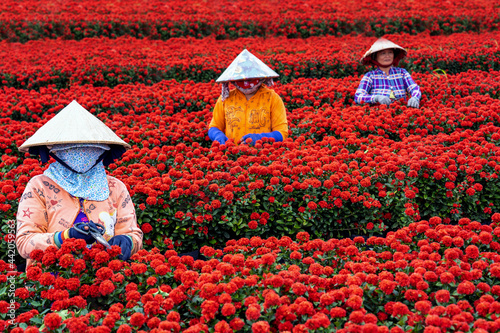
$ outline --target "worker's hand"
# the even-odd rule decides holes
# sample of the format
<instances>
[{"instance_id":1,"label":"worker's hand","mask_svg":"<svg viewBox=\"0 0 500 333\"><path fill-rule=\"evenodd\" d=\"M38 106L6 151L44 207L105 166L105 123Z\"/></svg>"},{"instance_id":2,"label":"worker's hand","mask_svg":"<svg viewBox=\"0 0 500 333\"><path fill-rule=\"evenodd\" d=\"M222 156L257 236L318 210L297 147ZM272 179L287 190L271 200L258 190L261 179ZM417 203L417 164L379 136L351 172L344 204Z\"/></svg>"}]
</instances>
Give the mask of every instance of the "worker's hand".
<instances>
[{"instance_id":1,"label":"worker's hand","mask_svg":"<svg viewBox=\"0 0 500 333\"><path fill-rule=\"evenodd\" d=\"M247 138L252 140L252 144L254 144L259 140L261 140L265 138L271 138L275 140L275 142L279 142L283 141L283 135L278 131L273 131L273 132L254 134L248 134L244 135L241 139L242 143L246 143Z\"/></svg>"},{"instance_id":2,"label":"worker's hand","mask_svg":"<svg viewBox=\"0 0 500 333\"><path fill-rule=\"evenodd\" d=\"M241 139L242 143L246 143L247 138L248 139L250 139L253 141L250 143L255 144L259 139L260 141L263 137L263 135L262 134L245 134Z\"/></svg>"},{"instance_id":3,"label":"worker's hand","mask_svg":"<svg viewBox=\"0 0 500 333\"><path fill-rule=\"evenodd\" d=\"M375 101L375 102L386 105L390 105L392 101L391 100L389 97L381 95L376 95L374 99Z\"/></svg>"},{"instance_id":4,"label":"worker's hand","mask_svg":"<svg viewBox=\"0 0 500 333\"><path fill-rule=\"evenodd\" d=\"M218 144L224 145L228 139L228 138L222 131L215 127L211 127L208 132L209 137L212 141L216 141L220 143Z\"/></svg>"},{"instance_id":5,"label":"worker's hand","mask_svg":"<svg viewBox=\"0 0 500 333\"><path fill-rule=\"evenodd\" d=\"M133 244L129 236L123 235L118 235L113 237L107 242L111 245L111 246L116 245L120 246L122 254L118 256L118 259L123 260L128 260L130 257Z\"/></svg>"},{"instance_id":6,"label":"worker's hand","mask_svg":"<svg viewBox=\"0 0 500 333\"><path fill-rule=\"evenodd\" d=\"M68 229L67 232L67 236L70 238L79 239L83 239L88 244L92 244L95 242L95 238L88 232L89 228L89 226L85 225L80 228L80 230L74 227ZM90 222L88 223L92 223L94 222Z\"/></svg>"},{"instance_id":7,"label":"worker's hand","mask_svg":"<svg viewBox=\"0 0 500 333\"><path fill-rule=\"evenodd\" d=\"M416 97L411 97L408 101L407 105L408 107L419 108L419 99L415 98Z\"/></svg>"},{"instance_id":8,"label":"worker's hand","mask_svg":"<svg viewBox=\"0 0 500 333\"><path fill-rule=\"evenodd\" d=\"M225 134L221 132L220 134L216 135L214 141L220 142L219 143L220 145L224 145L228 139L226 135Z\"/></svg>"}]
</instances>

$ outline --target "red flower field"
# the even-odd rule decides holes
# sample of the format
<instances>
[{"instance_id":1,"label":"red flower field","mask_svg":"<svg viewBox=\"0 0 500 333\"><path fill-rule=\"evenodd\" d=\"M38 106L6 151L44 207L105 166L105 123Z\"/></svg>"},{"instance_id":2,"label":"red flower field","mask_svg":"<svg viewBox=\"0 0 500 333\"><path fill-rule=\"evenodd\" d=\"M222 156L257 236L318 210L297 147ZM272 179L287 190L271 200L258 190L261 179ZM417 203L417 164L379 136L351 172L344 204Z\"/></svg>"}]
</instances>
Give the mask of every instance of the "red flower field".
<instances>
[{"instance_id":1,"label":"red flower field","mask_svg":"<svg viewBox=\"0 0 500 333\"><path fill-rule=\"evenodd\" d=\"M476 0L465 3L398 1L383 2L265 1L83 1L79 2L11 0L0 3L0 209L2 218L0 249L0 332L496 332L500 330L500 65L499 0ZM119 248L104 250L99 244L87 249L81 241L67 240L62 247L32 252L33 265L23 273L16 268L24 259L7 255L15 237L11 225L28 180L46 170L36 158L19 152L17 147L72 100L77 100L133 147L106 170L126 184L135 205L139 224L144 233L144 248L127 261L118 260ZM206 133L220 90L216 78L245 47L281 75L273 89L284 99L291 134L284 142L262 141L252 146L229 140L225 145L213 144ZM419 109L408 108L405 100L388 105L355 105L354 94L363 74L371 69L358 61L377 37L383 35L408 49L408 56L399 64L410 72L423 93ZM180 254L199 250L199 260Z\"/></svg>"}]
</instances>

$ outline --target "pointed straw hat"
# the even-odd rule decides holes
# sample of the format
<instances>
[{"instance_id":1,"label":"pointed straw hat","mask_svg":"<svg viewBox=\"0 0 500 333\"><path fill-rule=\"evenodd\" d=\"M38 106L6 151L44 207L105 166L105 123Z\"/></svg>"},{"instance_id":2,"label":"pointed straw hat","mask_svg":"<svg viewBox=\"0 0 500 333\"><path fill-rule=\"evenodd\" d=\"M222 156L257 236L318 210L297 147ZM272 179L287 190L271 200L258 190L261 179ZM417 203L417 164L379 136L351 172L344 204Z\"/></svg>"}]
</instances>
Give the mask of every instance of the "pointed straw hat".
<instances>
[{"instance_id":1,"label":"pointed straw hat","mask_svg":"<svg viewBox=\"0 0 500 333\"><path fill-rule=\"evenodd\" d=\"M246 49L244 49L233 61L217 80L217 83L250 79L266 79L279 77L279 75Z\"/></svg>"},{"instance_id":2,"label":"pointed straw hat","mask_svg":"<svg viewBox=\"0 0 500 333\"><path fill-rule=\"evenodd\" d=\"M394 49L394 63L396 67L400 60L406 56L407 51L400 46L384 38L379 38L370 48L364 55L360 60L361 63L365 65L373 64L372 61L371 55L383 50L390 49Z\"/></svg>"},{"instance_id":3,"label":"pointed straw hat","mask_svg":"<svg viewBox=\"0 0 500 333\"><path fill-rule=\"evenodd\" d=\"M18 148L22 152L28 152L30 148L45 146L50 146L56 144L81 143L95 143L121 146L127 150L131 147L119 137L107 126L100 120L89 112L78 103L73 101L63 109L55 116L39 129Z\"/></svg>"}]
</instances>

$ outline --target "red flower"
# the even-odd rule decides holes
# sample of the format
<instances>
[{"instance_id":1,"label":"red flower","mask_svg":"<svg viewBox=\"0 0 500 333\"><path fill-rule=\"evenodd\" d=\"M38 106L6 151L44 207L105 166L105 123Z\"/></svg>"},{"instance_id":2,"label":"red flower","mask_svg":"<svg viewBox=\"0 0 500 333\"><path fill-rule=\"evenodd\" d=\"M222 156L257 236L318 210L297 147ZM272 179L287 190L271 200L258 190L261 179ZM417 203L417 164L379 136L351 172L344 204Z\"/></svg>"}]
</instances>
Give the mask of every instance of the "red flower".
<instances>
[{"instance_id":1,"label":"red flower","mask_svg":"<svg viewBox=\"0 0 500 333\"><path fill-rule=\"evenodd\" d=\"M229 324L225 321L223 320L218 322L217 322L214 327L214 332L217 333L233 333L233 331Z\"/></svg>"},{"instance_id":2,"label":"red flower","mask_svg":"<svg viewBox=\"0 0 500 333\"><path fill-rule=\"evenodd\" d=\"M400 171L398 171L395 173L395 177L399 180L403 180L405 177L406 176L404 172Z\"/></svg>"},{"instance_id":3,"label":"red flower","mask_svg":"<svg viewBox=\"0 0 500 333\"><path fill-rule=\"evenodd\" d=\"M102 282L99 287L99 291L103 297L104 296L111 294L115 289L114 283L109 280L106 280Z\"/></svg>"},{"instance_id":4,"label":"red flower","mask_svg":"<svg viewBox=\"0 0 500 333\"><path fill-rule=\"evenodd\" d=\"M409 314L410 312L407 306L407 305L404 304L400 302L395 302L393 305L393 311L392 315L395 316L401 316Z\"/></svg>"},{"instance_id":5,"label":"red flower","mask_svg":"<svg viewBox=\"0 0 500 333\"><path fill-rule=\"evenodd\" d=\"M171 311L167 316L167 320L170 321L174 322L178 322L182 319L181 318L179 313L175 311Z\"/></svg>"},{"instance_id":6,"label":"red flower","mask_svg":"<svg viewBox=\"0 0 500 333\"><path fill-rule=\"evenodd\" d=\"M294 294L300 296L306 293L307 289L302 283L298 282L295 283L294 282L291 288Z\"/></svg>"},{"instance_id":7,"label":"red flower","mask_svg":"<svg viewBox=\"0 0 500 333\"><path fill-rule=\"evenodd\" d=\"M492 237L491 233L485 232L487 231L483 231L479 233L479 238L482 244L486 244L486 245L491 243L492 241Z\"/></svg>"},{"instance_id":8,"label":"red flower","mask_svg":"<svg viewBox=\"0 0 500 333\"><path fill-rule=\"evenodd\" d=\"M469 245L466 249L465 251L467 256L473 259L477 258L479 255L479 250L477 246L473 245Z\"/></svg>"},{"instance_id":9,"label":"red flower","mask_svg":"<svg viewBox=\"0 0 500 333\"><path fill-rule=\"evenodd\" d=\"M236 311L236 309L232 303L225 303L221 310L221 314L226 317L228 317L234 315Z\"/></svg>"},{"instance_id":10,"label":"red flower","mask_svg":"<svg viewBox=\"0 0 500 333\"><path fill-rule=\"evenodd\" d=\"M392 294L395 288L398 284L397 282L384 279L385 280L380 281L379 286L379 287L384 293L388 295Z\"/></svg>"},{"instance_id":11,"label":"red flower","mask_svg":"<svg viewBox=\"0 0 500 333\"><path fill-rule=\"evenodd\" d=\"M66 268L70 266L74 263L74 256L71 254L65 254L61 256L59 260L59 265L64 268Z\"/></svg>"},{"instance_id":12,"label":"red flower","mask_svg":"<svg viewBox=\"0 0 500 333\"><path fill-rule=\"evenodd\" d=\"M260 310L260 306L256 305L251 305L253 306L249 306L249 307L246 311L245 315L246 315L247 320L254 321L255 321L259 318L261 314Z\"/></svg>"},{"instance_id":13,"label":"red flower","mask_svg":"<svg viewBox=\"0 0 500 333\"><path fill-rule=\"evenodd\" d=\"M364 313L361 311L360 311L356 310L358 311L353 311L349 316L349 321L350 321L357 324L361 324L363 321L364 317Z\"/></svg>"},{"instance_id":14,"label":"red flower","mask_svg":"<svg viewBox=\"0 0 500 333\"><path fill-rule=\"evenodd\" d=\"M34 281L38 280L41 275L41 269L37 266L33 266L33 265L28 268L26 273L28 279Z\"/></svg>"},{"instance_id":15,"label":"red flower","mask_svg":"<svg viewBox=\"0 0 500 333\"><path fill-rule=\"evenodd\" d=\"M44 322L45 326L51 330L55 330L61 326L61 324L62 320L59 314L55 313L47 313L44 318Z\"/></svg>"},{"instance_id":16,"label":"red flower","mask_svg":"<svg viewBox=\"0 0 500 333\"><path fill-rule=\"evenodd\" d=\"M268 322L264 321L259 321L257 322L252 324L252 332L255 333L265 333L270 332L270 326Z\"/></svg>"},{"instance_id":17,"label":"red flower","mask_svg":"<svg viewBox=\"0 0 500 333\"><path fill-rule=\"evenodd\" d=\"M85 260L81 259L76 259L72 267L71 268L71 272L74 274L80 274L86 268L86 264Z\"/></svg>"},{"instance_id":18,"label":"red flower","mask_svg":"<svg viewBox=\"0 0 500 333\"><path fill-rule=\"evenodd\" d=\"M146 321L146 317L141 313L137 313L137 312L131 316L129 321L132 326L141 327L143 326Z\"/></svg>"},{"instance_id":19,"label":"red flower","mask_svg":"<svg viewBox=\"0 0 500 333\"><path fill-rule=\"evenodd\" d=\"M353 295L346 301L346 305L354 310L360 309L362 305L363 301L361 297L357 295Z\"/></svg>"},{"instance_id":20,"label":"red flower","mask_svg":"<svg viewBox=\"0 0 500 333\"><path fill-rule=\"evenodd\" d=\"M457 292L460 294L464 294L469 295L474 293L475 289L476 289L474 284L472 282L468 281L464 281L460 283L457 288Z\"/></svg>"},{"instance_id":21,"label":"red flower","mask_svg":"<svg viewBox=\"0 0 500 333\"><path fill-rule=\"evenodd\" d=\"M53 285L55 282L55 276L50 273L44 273L40 275L39 281L41 285L46 286Z\"/></svg>"},{"instance_id":22,"label":"red flower","mask_svg":"<svg viewBox=\"0 0 500 333\"><path fill-rule=\"evenodd\" d=\"M230 324L231 328L235 331L241 330L245 325L245 323L242 319L237 317L232 320L231 320Z\"/></svg>"},{"instance_id":23,"label":"red flower","mask_svg":"<svg viewBox=\"0 0 500 333\"><path fill-rule=\"evenodd\" d=\"M128 325L127 324L123 324L118 328L117 333L130 333L132 332L132 328Z\"/></svg>"},{"instance_id":24,"label":"red flower","mask_svg":"<svg viewBox=\"0 0 500 333\"><path fill-rule=\"evenodd\" d=\"M436 292L435 296L436 300L440 303L448 303L450 299L450 294L448 290L440 290Z\"/></svg>"},{"instance_id":25,"label":"red flower","mask_svg":"<svg viewBox=\"0 0 500 333\"><path fill-rule=\"evenodd\" d=\"M153 228L149 223L145 223L141 225L141 230L146 234L152 231L153 229Z\"/></svg>"},{"instance_id":26,"label":"red flower","mask_svg":"<svg viewBox=\"0 0 500 333\"><path fill-rule=\"evenodd\" d=\"M217 313L219 308L219 304L217 302L209 300L205 300L201 305L201 312L204 317L208 320L210 320L214 319Z\"/></svg>"},{"instance_id":27,"label":"red flower","mask_svg":"<svg viewBox=\"0 0 500 333\"><path fill-rule=\"evenodd\" d=\"M310 235L306 232L299 232L296 237L301 243L305 243L305 242L309 241Z\"/></svg>"}]
</instances>

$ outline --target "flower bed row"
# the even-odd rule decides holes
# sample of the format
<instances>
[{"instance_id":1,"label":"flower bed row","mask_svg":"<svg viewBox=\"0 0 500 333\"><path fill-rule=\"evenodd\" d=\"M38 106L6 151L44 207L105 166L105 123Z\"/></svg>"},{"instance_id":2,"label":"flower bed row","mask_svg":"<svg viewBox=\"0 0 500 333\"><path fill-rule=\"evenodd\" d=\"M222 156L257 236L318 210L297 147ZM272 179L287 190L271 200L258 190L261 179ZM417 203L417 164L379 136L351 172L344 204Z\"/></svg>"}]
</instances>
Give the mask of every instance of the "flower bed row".
<instances>
[{"instance_id":1,"label":"flower bed row","mask_svg":"<svg viewBox=\"0 0 500 333\"><path fill-rule=\"evenodd\" d=\"M25 273L7 273L8 265L0 261L0 288L10 288L17 298L10 313L6 292L0 295L0 329L11 333L44 331L49 332L218 332L332 332L439 332L445 331L478 332L497 332L500 328L500 253L500 215L495 213L492 224L486 225L467 219L460 220L459 225L447 225L438 217L412 224L384 238L378 237L346 239L313 239L305 232L298 233L295 241L288 237L262 239L258 236L228 241L223 251L204 246L202 252L208 261L194 260L190 256L179 257L175 251L142 250L125 263L117 259L118 246L106 251L99 244L87 249L83 240L66 240L61 249L36 250L31 254L35 262Z\"/></svg>"},{"instance_id":2,"label":"flower bed row","mask_svg":"<svg viewBox=\"0 0 500 333\"><path fill-rule=\"evenodd\" d=\"M464 217L488 222L494 212L499 212L500 180L498 114L495 127L486 117L495 117L496 112L485 108L479 113L475 105L443 113L439 120L444 124L453 116L466 128L470 119L481 122L476 130L459 127L447 134L429 134L430 122L436 115L429 111L409 110L405 106L381 107L322 108L318 109L306 108L290 114L292 137L282 143L264 143L253 146L229 144L209 147L203 117L208 121L209 112L183 114L167 117L153 113L129 116L100 114L114 130L134 147L120 161L110 166L110 173L126 183L137 206L139 221L145 234L145 243L163 249L174 244L183 252L205 244L222 244L228 239L266 234L279 237L306 230L318 237L332 237L351 234L378 234L388 228L395 230L417 219L437 215L455 222ZM0 205L7 219L13 217L28 178L43 172L38 161L6 153L0 164L3 180L0 184ZM384 137L384 129L390 134L392 126L405 123L405 116L426 123L410 134L401 130L402 139L395 141Z\"/></svg>"},{"instance_id":3,"label":"flower bed row","mask_svg":"<svg viewBox=\"0 0 500 333\"><path fill-rule=\"evenodd\" d=\"M7 128L15 121L35 122L41 125L74 99L95 114L104 113L108 114L135 115L145 113L159 113L167 116L182 112L197 112L202 111L205 118L197 121L206 121L220 94L220 85L213 82L199 83L191 81L177 82L173 80L168 80L149 86L138 84L121 85L111 88L107 87L79 86L75 85L68 89L43 88L37 91L4 87L0 89L0 116ZM492 113L483 123L488 123L495 113L495 104L500 96L500 84L497 78L500 72L469 71L455 75L438 72L427 74L416 73L412 75L415 81L420 85L423 96L421 110L412 110L417 112L416 116L428 109L433 112L448 113L463 107L488 105ZM272 88L282 97L289 112L308 106L317 108L326 104L333 107L353 107L355 93L361 77L356 76L337 79L330 78L316 79L299 79L287 84L277 84ZM454 115L452 119L440 119L431 124L444 127L448 130L456 128L458 119ZM4 136L3 140L16 141L21 133L16 130L9 132L15 137L9 138ZM395 127L389 130L398 132L401 128ZM450 127L445 124L449 121L455 125ZM25 128L29 131L40 125L34 124L34 128ZM401 117L409 117L406 111ZM438 129L432 133L438 134ZM1 150L6 148L0 145Z\"/></svg>"},{"instance_id":4,"label":"flower bed row","mask_svg":"<svg viewBox=\"0 0 500 333\"><path fill-rule=\"evenodd\" d=\"M275 0L266 2L220 1L205 3L201 6L196 0L185 1L181 3L157 1L122 1L119 6L103 0L59 3L55 5L49 0L38 1L28 0L21 1L7 0L0 3L0 38L23 42L34 39L63 37L67 39L78 39L97 36L113 37L125 35L136 37L150 37L154 39L189 36L195 37L214 36L219 39L253 36L270 36L305 37L323 35L343 35L354 33L379 36L388 33L415 33L426 31L435 34L498 29L500 18L495 0L476 0L462 3L435 1L428 1L424 4L408 0L388 4L375 1L366 1L361 8L357 1L346 1L335 3L320 1L310 1L306 4L300 1L279 2Z\"/></svg>"},{"instance_id":5,"label":"flower bed row","mask_svg":"<svg viewBox=\"0 0 500 333\"><path fill-rule=\"evenodd\" d=\"M280 74L279 82L288 83L297 78L341 78L352 75L358 75L372 69L359 63L359 59L374 41L373 37L346 36L342 37L318 37L290 40L283 38L241 38L234 41L216 42L212 37L202 39L184 38L161 41L139 39L124 37L116 39L102 38L89 38L81 41L55 40L34 41L25 44L0 42L0 86L33 89L53 85L57 88L66 88L72 85L88 84L113 87L119 84L140 83L150 85L166 79L187 80L206 82L216 79L220 74L243 49L247 48ZM500 69L500 53L498 45L500 33L496 31L481 34L465 33L433 37L426 33L413 36L405 34L386 36L409 50L409 55L400 65L412 72L431 72L438 69L449 74L464 72L470 69L487 71Z\"/></svg>"}]
</instances>

